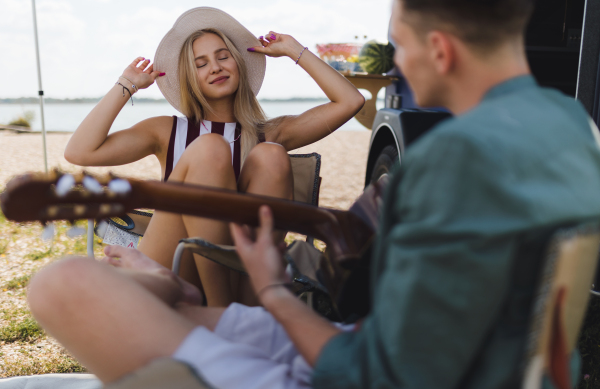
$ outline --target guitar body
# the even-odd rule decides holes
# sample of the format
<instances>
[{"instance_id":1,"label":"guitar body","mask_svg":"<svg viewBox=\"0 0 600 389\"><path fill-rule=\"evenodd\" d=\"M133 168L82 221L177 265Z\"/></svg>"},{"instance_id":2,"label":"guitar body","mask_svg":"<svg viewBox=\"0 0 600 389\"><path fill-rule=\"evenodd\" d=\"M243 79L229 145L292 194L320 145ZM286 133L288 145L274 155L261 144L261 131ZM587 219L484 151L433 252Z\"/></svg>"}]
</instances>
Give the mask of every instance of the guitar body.
<instances>
[{"instance_id":1,"label":"guitar body","mask_svg":"<svg viewBox=\"0 0 600 389\"><path fill-rule=\"evenodd\" d=\"M374 233L363 247L355 261L337 261L328 248L327 248L319 269L319 279L329 292L334 306L340 318L345 322L350 323L364 317L369 313L371 305L370 287L371 281L371 261L373 249ZM383 201L383 195L389 182L389 178L386 174L374 184L368 186L363 193L350 208L349 212L359 216L372 231L377 231L379 224L379 216Z\"/></svg>"}]
</instances>

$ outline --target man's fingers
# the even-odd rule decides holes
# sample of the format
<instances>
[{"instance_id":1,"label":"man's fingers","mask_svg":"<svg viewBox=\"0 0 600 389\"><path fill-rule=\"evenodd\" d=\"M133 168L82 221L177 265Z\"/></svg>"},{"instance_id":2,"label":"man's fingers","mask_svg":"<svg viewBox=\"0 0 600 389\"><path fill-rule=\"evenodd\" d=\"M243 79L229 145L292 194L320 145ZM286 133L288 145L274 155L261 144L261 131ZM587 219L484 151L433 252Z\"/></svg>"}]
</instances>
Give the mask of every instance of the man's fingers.
<instances>
[{"instance_id":1,"label":"man's fingers","mask_svg":"<svg viewBox=\"0 0 600 389\"><path fill-rule=\"evenodd\" d=\"M283 241L278 244L277 248L281 255L283 256L287 250L287 245L285 241Z\"/></svg>"},{"instance_id":2,"label":"man's fingers","mask_svg":"<svg viewBox=\"0 0 600 389\"><path fill-rule=\"evenodd\" d=\"M265 205L260 207L259 212L260 227L259 230L258 239L272 239L273 223L274 225L273 217L272 213L269 207Z\"/></svg>"},{"instance_id":3,"label":"man's fingers","mask_svg":"<svg viewBox=\"0 0 600 389\"><path fill-rule=\"evenodd\" d=\"M232 237L234 241L235 246L239 249L239 248L244 247L253 243L249 237L244 230L243 226L236 223L230 223L230 229Z\"/></svg>"}]
</instances>

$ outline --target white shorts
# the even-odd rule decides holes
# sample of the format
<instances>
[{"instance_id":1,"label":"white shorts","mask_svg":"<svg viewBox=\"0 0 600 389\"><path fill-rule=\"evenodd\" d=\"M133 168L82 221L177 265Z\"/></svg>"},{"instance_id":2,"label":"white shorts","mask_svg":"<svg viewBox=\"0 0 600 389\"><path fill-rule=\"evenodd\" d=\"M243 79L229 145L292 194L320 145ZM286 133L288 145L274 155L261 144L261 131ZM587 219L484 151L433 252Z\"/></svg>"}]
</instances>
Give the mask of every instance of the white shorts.
<instances>
[{"instance_id":1,"label":"white shorts","mask_svg":"<svg viewBox=\"0 0 600 389\"><path fill-rule=\"evenodd\" d=\"M186 338L174 354L173 358L191 365L207 382L220 389L253 388L259 389L276 388L309 388L312 369L298 353L282 327L267 311L260 307L249 307L234 303L225 310L213 333L204 327L196 327Z\"/></svg>"},{"instance_id":2,"label":"white shorts","mask_svg":"<svg viewBox=\"0 0 600 389\"><path fill-rule=\"evenodd\" d=\"M213 333L204 327L196 327L186 338L173 355L174 359L187 363L195 369L207 382L220 389L258 389L283 388L287 389L310 388L312 369L298 352L281 325L267 311L260 307L249 307L234 303L225 310ZM343 330L349 330L354 326L343 326Z\"/></svg>"}]
</instances>

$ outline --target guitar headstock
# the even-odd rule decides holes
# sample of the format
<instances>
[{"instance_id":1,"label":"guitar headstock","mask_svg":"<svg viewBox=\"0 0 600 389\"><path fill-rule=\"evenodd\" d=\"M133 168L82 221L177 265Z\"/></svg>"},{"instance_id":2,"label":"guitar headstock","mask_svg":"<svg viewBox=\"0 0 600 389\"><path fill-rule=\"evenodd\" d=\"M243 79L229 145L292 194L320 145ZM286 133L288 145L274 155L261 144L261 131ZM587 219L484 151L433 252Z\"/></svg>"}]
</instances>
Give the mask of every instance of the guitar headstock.
<instances>
[{"instance_id":1,"label":"guitar headstock","mask_svg":"<svg viewBox=\"0 0 600 389\"><path fill-rule=\"evenodd\" d=\"M131 209L130 204L133 191L130 181L110 174L103 176L95 176L84 171L76 174L66 174L55 170L50 173L30 173L13 178L7 183L5 191L0 194L0 206L5 216L10 220L19 222L36 221L68 220L73 221L79 219L96 219L122 215Z\"/></svg>"}]
</instances>

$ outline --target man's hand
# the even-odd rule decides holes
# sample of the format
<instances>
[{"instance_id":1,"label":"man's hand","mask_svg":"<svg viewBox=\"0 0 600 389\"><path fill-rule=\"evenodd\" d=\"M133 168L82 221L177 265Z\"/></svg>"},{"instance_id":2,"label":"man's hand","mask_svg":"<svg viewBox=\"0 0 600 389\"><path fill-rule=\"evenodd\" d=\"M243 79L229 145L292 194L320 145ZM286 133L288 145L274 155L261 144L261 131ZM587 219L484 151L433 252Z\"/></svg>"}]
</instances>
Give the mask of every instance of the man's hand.
<instances>
[{"instance_id":1,"label":"man's hand","mask_svg":"<svg viewBox=\"0 0 600 389\"><path fill-rule=\"evenodd\" d=\"M259 211L260 226L256 231L256 240L252 238L252 230L243 226L232 223L230 225L231 233L235 243L237 251L249 275L254 289L260 299L260 293L266 288L273 285L283 284L290 281L287 276L282 258L282 249L285 249L285 241L282 248L275 246L272 236L273 230L273 218L271 210L266 206L262 206Z\"/></svg>"},{"instance_id":2,"label":"man's hand","mask_svg":"<svg viewBox=\"0 0 600 389\"><path fill-rule=\"evenodd\" d=\"M202 293L198 288L179 277L171 271L148 257L138 250L115 245L107 246L104 250L106 257L102 258L100 261L118 268L151 274L172 280L181 289L182 297L182 301L189 304L198 305L202 304L204 297Z\"/></svg>"},{"instance_id":3,"label":"man's hand","mask_svg":"<svg viewBox=\"0 0 600 389\"><path fill-rule=\"evenodd\" d=\"M282 252L274 245L272 237L273 225L273 217L270 209L266 206L262 206L259 211L260 226L257 230L257 237L254 241L251 236L252 231L237 224L231 224L231 232L239 255L245 265L253 286L259 298L265 307L284 328L292 341L309 365L314 366L323 346L332 338L340 333L339 329L317 314L287 290L283 288L270 288L268 286L282 284L287 281L282 258Z\"/></svg>"}]
</instances>

